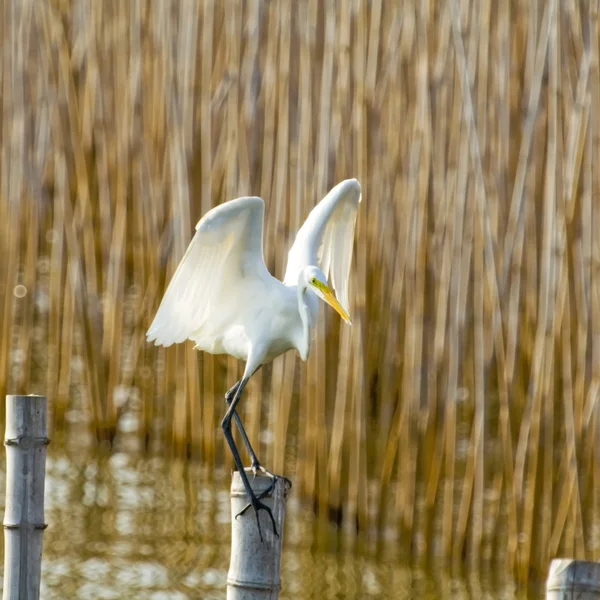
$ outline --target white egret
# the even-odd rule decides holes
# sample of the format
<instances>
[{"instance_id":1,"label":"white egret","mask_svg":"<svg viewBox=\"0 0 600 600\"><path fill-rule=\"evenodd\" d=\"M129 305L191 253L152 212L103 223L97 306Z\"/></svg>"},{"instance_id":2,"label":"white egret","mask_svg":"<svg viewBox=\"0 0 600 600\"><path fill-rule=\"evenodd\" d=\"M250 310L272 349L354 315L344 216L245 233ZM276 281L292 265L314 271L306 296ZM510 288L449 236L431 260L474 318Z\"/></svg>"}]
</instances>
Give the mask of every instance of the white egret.
<instances>
[{"instance_id":1,"label":"white egret","mask_svg":"<svg viewBox=\"0 0 600 600\"><path fill-rule=\"evenodd\" d=\"M325 300L349 325L348 285L356 217L362 189L355 178L337 184L311 212L299 231L288 255L288 264L283 282L272 276L265 266L262 249L264 201L257 197L245 197L232 200L210 210L197 224L195 234L170 283L147 334L148 341L165 346L191 339L197 349L216 354L225 353L246 361L243 377L226 394L227 410L221 425L249 498L249 503L240 514L252 506L255 512L260 534L259 509L269 513L276 534L275 522L270 510L252 490L231 432L231 418L235 419L251 459L251 469L255 473L259 470L276 479L274 475L261 466L251 445L235 408L250 377L264 364L290 349L296 349L305 361L310 351L312 330L318 315L318 299ZM329 276L334 290L327 285Z\"/></svg>"}]
</instances>

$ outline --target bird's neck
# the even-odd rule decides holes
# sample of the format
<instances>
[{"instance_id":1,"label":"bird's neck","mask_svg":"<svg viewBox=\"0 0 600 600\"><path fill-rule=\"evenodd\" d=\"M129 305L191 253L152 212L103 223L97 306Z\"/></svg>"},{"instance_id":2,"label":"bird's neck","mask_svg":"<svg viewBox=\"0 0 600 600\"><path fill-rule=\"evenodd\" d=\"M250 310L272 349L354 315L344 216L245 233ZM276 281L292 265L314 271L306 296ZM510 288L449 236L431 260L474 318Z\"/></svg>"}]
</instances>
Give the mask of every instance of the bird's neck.
<instances>
[{"instance_id":1,"label":"bird's neck","mask_svg":"<svg viewBox=\"0 0 600 600\"><path fill-rule=\"evenodd\" d=\"M310 351L313 323L315 322L318 311L318 300L314 294L310 294L306 292L306 286L301 284L297 285L298 304L299 311L303 326L302 337L298 349L301 356L302 360L306 361Z\"/></svg>"}]
</instances>

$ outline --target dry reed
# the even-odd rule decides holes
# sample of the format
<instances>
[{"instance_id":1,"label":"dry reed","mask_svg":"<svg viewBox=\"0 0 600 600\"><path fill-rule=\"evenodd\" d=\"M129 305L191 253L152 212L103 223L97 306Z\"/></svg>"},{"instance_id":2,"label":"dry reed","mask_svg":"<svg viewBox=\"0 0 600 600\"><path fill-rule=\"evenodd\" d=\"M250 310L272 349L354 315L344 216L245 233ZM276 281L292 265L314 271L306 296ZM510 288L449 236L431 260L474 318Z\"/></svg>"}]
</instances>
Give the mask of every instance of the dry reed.
<instances>
[{"instance_id":1,"label":"dry reed","mask_svg":"<svg viewBox=\"0 0 600 600\"><path fill-rule=\"evenodd\" d=\"M249 433L270 468L295 471L296 489L318 507L322 527L330 516L351 533L357 525L375 536L403 532L417 553L459 562L466 554L473 570L497 558L523 582L559 553L599 559L600 547L590 528L600 509L598 432L600 376L600 241L600 198L599 76L597 1L405 2L223 2L182 0L115 2L29 0L2 2L0 209L0 290L0 393L44 392L52 401L55 428L63 429L73 411L82 411L98 441L120 444L122 416L137 416L136 436L143 447L194 456L209 465L231 464L218 429L225 389L237 379L241 366L231 358L198 355L188 345L166 350L147 346L143 335L199 217L216 204L238 195L259 194L266 199L265 257L269 268L281 277L292 234L326 190L342 178L358 176L364 192L357 228L352 289L353 329L343 328L329 312L320 318L310 361L304 366L291 354L260 370L240 408Z\"/></svg>"}]
</instances>

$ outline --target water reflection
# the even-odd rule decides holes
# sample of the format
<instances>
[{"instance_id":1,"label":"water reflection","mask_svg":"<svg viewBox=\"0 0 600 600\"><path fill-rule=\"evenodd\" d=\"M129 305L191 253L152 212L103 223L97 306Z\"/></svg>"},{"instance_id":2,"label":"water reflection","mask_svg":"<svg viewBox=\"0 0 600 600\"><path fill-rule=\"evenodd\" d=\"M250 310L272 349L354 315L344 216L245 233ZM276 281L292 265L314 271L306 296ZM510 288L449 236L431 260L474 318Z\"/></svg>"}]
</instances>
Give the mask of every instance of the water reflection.
<instances>
[{"instance_id":1,"label":"water reflection","mask_svg":"<svg viewBox=\"0 0 600 600\"><path fill-rule=\"evenodd\" d=\"M133 598L154 600L221 599L225 597L230 544L229 475L223 471L214 472L210 481L203 467L157 458L140 458L127 453L99 454L87 450L62 448L54 444L49 453L47 469L46 519L50 526L45 532L42 592L43 599L110 599ZM281 599L454 598L513 598L511 587L495 587L490 583L434 576L414 567L390 550L375 554L355 540L346 544L334 530L316 528L314 515L301 507L293 497L289 501L286 525Z\"/></svg>"}]
</instances>

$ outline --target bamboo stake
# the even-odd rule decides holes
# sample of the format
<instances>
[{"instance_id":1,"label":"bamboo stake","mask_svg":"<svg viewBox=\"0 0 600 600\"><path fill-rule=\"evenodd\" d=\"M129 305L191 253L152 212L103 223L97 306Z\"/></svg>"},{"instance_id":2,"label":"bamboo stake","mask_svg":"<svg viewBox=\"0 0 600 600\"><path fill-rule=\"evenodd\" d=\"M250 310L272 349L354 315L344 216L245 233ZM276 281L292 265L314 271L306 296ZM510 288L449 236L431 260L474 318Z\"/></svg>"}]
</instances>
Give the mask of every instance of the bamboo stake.
<instances>
[{"instance_id":1,"label":"bamboo stake","mask_svg":"<svg viewBox=\"0 0 600 600\"><path fill-rule=\"evenodd\" d=\"M248 504L248 498L239 473L234 471L231 488L232 538L231 560L227 581L227 600L276 600L279 595L281 558L287 493L285 480L279 479L275 482L274 490L262 498L262 502L271 508L276 525L278 536L274 534L271 520L265 511L260 511L259 516L263 539L261 539L252 507L243 516L235 517ZM250 480L254 492L259 495L267 491L272 484L271 478L259 475Z\"/></svg>"},{"instance_id":2,"label":"bamboo stake","mask_svg":"<svg viewBox=\"0 0 600 600\"><path fill-rule=\"evenodd\" d=\"M8 395L6 401L6 419L5 438L7 469L6 494L6 506L4 519L5 539L5 550L3 600L38 600L40 591L41 562L44 524L44 488L47 436L47 399L43 396L26 396Z\"/></svg>"},{"instance_id":3,"label":"bamboo stake","mask_svg":"<svg viewBox=\"0 0 600 600\"><path fill-rule=\"evenodd\" d=\"M580 600L591 600L600 598L600 563L596 562L580 561L569 559L554 559L551 564L549 574L546 583L546 600L571 600L576 598Z\"/></svg>"}]
</instances>

